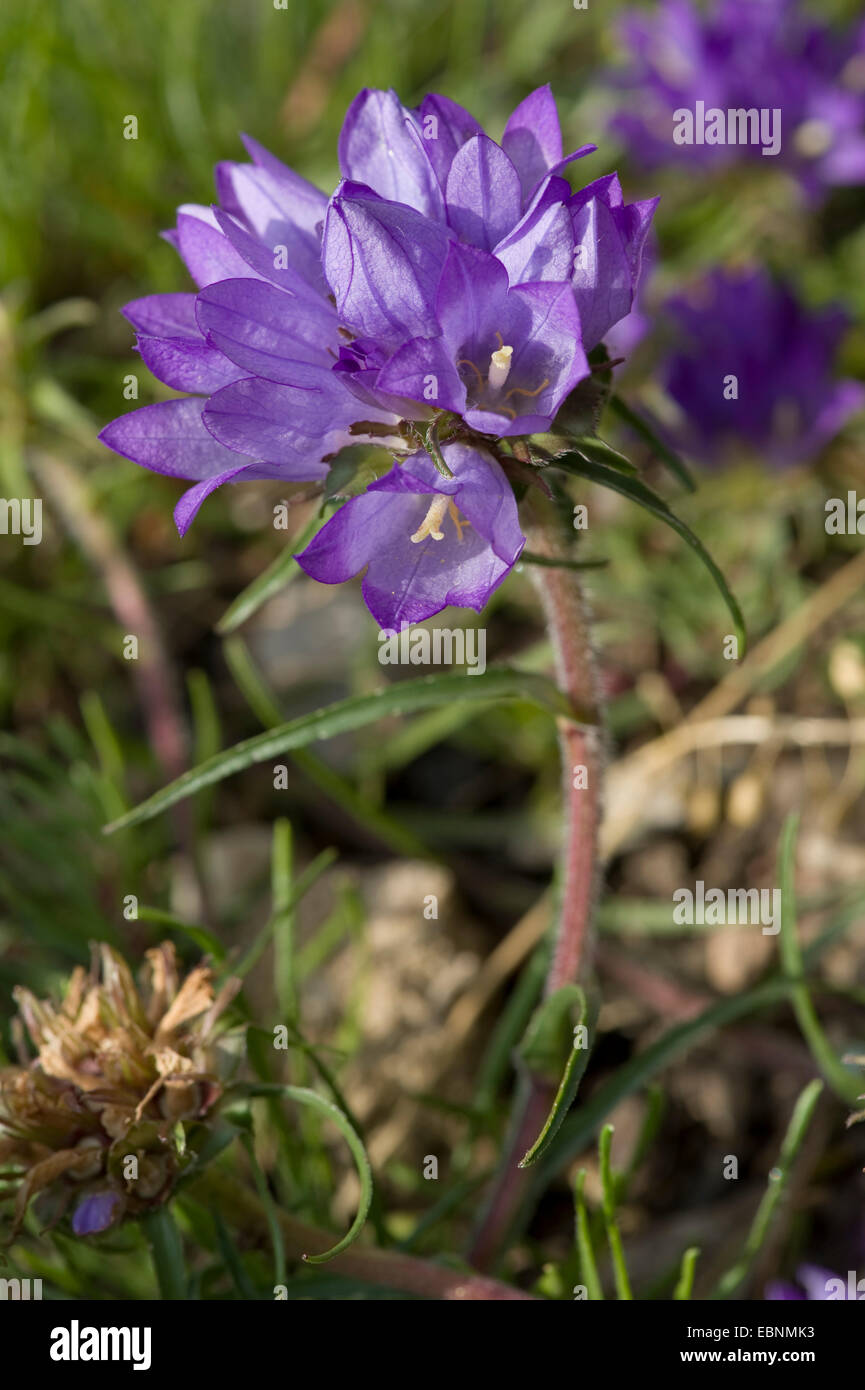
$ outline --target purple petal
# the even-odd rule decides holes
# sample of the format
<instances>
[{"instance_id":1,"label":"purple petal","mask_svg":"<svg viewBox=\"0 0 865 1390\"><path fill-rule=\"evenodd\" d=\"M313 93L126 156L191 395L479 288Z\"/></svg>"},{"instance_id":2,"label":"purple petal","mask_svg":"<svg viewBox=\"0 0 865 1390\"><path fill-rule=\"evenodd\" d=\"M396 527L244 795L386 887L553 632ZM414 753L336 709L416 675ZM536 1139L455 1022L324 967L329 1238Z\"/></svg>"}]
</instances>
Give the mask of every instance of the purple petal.
<instances>
[{"instance_id":1,"label":"purple petal","mask_svg":"<svg viewBox=\"0 0 865 1390\"><path fill-rule=\"evenodd\" d=\"M386 202L359 185L343 184L332 200L326 219L322 254L326 277L333 291L341 320L360 334L378 338L394 347L409 337L434 334L438 329L432 309L435 291L448 246L446 231L405 205Z\"/></svg>"},{"instance_id":2,"label":"purple petal","mask_svg":"<svg viewBox=\"0 0 865 1390\"><path fill-rule=\"evenodd\" d=\"M224 210L238 218L274 255L278 247L284 247L287 262L311 286L321 287L320 246L319 226L325 214L326 199L303 180L297 181L316 196L299 196L295 183L287 184L268 169L255 165L233 164L221 166L218 181ZM219 278L235 278L236 271Z\"/></svg>"},{"instance_id":3,"label":"purple petal","mask_svg":"<svg viewBox=\"0 0 865 1390\"><path fill-rule=\"evenodd\" d=\"M255 165L267 176L267 186L272 197L277 201L285 219L309 234L319 237L328 202L327 195L280 160L250 136L242 135L242 140Z\"/></svg>"},{"instance_id":4,"label":"purple petal","mask_svg":"<svg viewBox=\"0 0 865 1390\"><path fill-rule=\"evenodd\" d=\"M237 379L244 374L217 349L208 345L200 335L197 341L189 337L159 338L139 334L137 346L144 361L156 378L176 390L199 394L209 394Z\"/></svg>"},{"instance_id":5,"label":"purple petal","mask_svg":"<svg viewBox=\"0 0 865 1390\"><path fill-rule=\"evenodd\" d=\"M402 345L380 371L375 382L376 389L393 397L402 398L461 413L466 404L466 388L457 370L453 355L447 342L441 338L415 338Z\"/></svg>"},{"instance_id":6,"label":"purple petal","mask_svg":"<svg viewBox=\"0 0 865 1390\"><path fill-rule=\"evenodd\" d=\"M207 478L242 463L234 452L222 446L207 429L202 420L203 399L186 398L159 403L138 409L118 418L103 429L99 437L107 447L141 465L161 474L198 480Z\"/></svg>"},{"instance_id":7,"label":"purple petal","mask_svg":"<svg viewBox=\"0 0 865 1390\"><path fill-rule=\"evenodd\" d=\"M793 1285L782 1281L771 1281L765 1288L764 1299L768 1301L805 1301L805 1295Z\"/></svg>"},{"instance_id":8,"label":"purple petal","mask_svg":"<svg viewBox=\"0 0 865 1390\"><path fill-rule=\"evenodd\" d=\"M177 219L177 248L193 279L200 288L225 278L244 277L254 277L256 273L237 253L218 227L198 216L179 213Z\"/></svg>"},{"instance_id":9,"label":"purple petal","mask_svg":"<svg viewBox=\"0 0 865 1390\"><path fill-rule=\"evenodd\" d=\"M597 151L598 146L592 143L588 143L583 145L566 155L548 170L548 175L558 175L573 162ZM536 185L534 190L536 193L538 185Z\"/></svg>"},{"instance_id":10,"label":"purple petal","mask_svg":"<svg viewBox=\"0 0 865 1390\"><path fill-rule=\"evenodd\" d=\"M796 1269L796 1278L805 1291L805 1298L810 1301L830 1301L828 1297L828 1285L839 1277L830 1270L808 1264L803 1264ZM844 1298L846 1299L846 1286Z\"/></svg>"},{"instance_id":11,"label":"purple petal","mask_svg":"<svg viewBox=\"0 0 865 1390\"><path fill-rule=\"evenodd\" d=\"M338 336L336 314L327 302L296 298L276 287L263 282L244 280L225 280L202 291L197 300L197 318L200 328L212 344L246 372L277 382L293 382L297 361L328 368L332 365Z\"/></svg>"},{"instance_id":12,"label":"purple petal","mask_svg":"<svg viewBox=\"0 0 865 1390\"><path fill-rule=\"evenodd\" d=\"M470 607L479 612L509 572L524 546L513 492L498 464L483 451L464 445L445 446L444 456L456 475L452 480L442 479L428 455L417 454L372 487L401 490L396 494L401 503L418 484L425 484L431 492L449 494L470 525L461 536L449 519L443 523L444 539L438 543L429 537L417 544L410 537L427 512L427 499L423 496L408 520L401 507L399 528L392 528L372 556L363 583L363 595L369 609L382 627L397 629L405 622L420 622L450 605Z\"/></svg>"},{"instance_id":13,"label":"purple petal","mask_svg":"<svg viewBox=\"0 0 865 1390\"><path fill-rule=\"evenodd\" d=\"M448 223L461 239L486 250L491 250L519 221L522 210L522 197L519 174L507 154L490 138L482 134L473 137L457 151L451 165L447 181L446 194Z\"/></svg>"},{"instance_id":14,"label":"purple petal","mask_svg":"<svg viewBox=\"0 0 865 1390\"><path fill-rule=\"evenodd\" d=\"M259 276L300 297L321 301L325 299L327 289L319 264L315 265L315 272L310 281L290 260L291 248L284 243L267 244L248 231L230 215L217 208L214 212L217 223L231 244L245 262ZM304 247L300 260L304 270L309 271L309 260Z\"/></svg>"},{"instance_id":15,"label":"purple petal","mask_svg":"<svg viewBox=\"0 0 865 1390\"><path fill-rule=\"evenodd\" d=\"M495 248L495 255L506 268L512 285L537 280L567 280L572 274L575 239L572 217L567 208L561 201L536 210L530 220L524 220L514 232Z\"/></svg>"},{"instance_id":16,"label":"purple petal","mask_svg":"<svg viewBox=\"0 0 865 1390\"><path fill-rule=\"evenodd\" d=\"M77 1236L84 1236L98 1233L110 1227L115 1219L121 1200L120 1194L110 1191L106 1191L83 1196L77 1203L72 1219L72 1229Z\"/></svg>"},{"instance_id":17,"label":"purple petal","mask_svg":"<svg viewBox=\"0 0 865 1390\"><path fill-rule=\"evenodd\" d=\"M865 384L851 380L842 380L835 384L819 411L814 422L812 430L803 443L802 456L806 456L811 450L818 451L839 432L850 417L859 412L865 407Z\"/></svg>"},{"instance_id":18,"label":"purple petal","mask_svg":"<svg viewBox=\"0 0 865 1390\"><path fill-rule=\"evenodd\" d=\"M550 85L546 84L536 89L518 105L508 120L502 139L502 145L519 172L523 196L527 199L538 182L562 160L563 154L561 130L556 105Z\"/></svg>"},{"instance_id":19,"label":"purple petal","mask_svg":"<svg viewBox=\"0 0 865 1390\"><path fill-rule=\"evenodd\" d=\"M512 488L500 466L486 451L464 444L457 443L445 446L444 455L455 476L455 501L475 531L487 541L496 556L510 567L515 563L525 543L520 527L517 508ZM425 477L432 481L429 457L411 458L407 464L414 476L418 476L422 464ZM437 483L447 481L437 476Z\"/></svg>"},{"instance_id":20,"label":"purple petal","mask_svg":"<svg viewBox=\"0 0 865 1390\"><path fill-rule=\"evenodd\" d=\"M414 115L404 107L393 90L363 89L349 106L339 140L339 161L343 175L353 182L366 185L383 198L410 206L427 216L442 220L444 215L441 190L426 151L426 143L419 133Z\"/></svg>"},{"instance_id":21,"label":"purple petal","mask_svg":"<svg viewBox=\"0 0 865 1390\"><path fill-rule=\"evenodd\" d=\"M255 465L251 462L228 470L203 480L184 492L175 507L174 517L179 535L183 537L191 525L205 499L222 484L230 481L242 474L255 469Z\"/></svg>"},{"instance_id":22,"label":"purple petal","mask_svg":"<svg viewBox=\"0 0 865 1390\"><path fill-rule=\"evenodd\" d=\"M359 573L370 561L375 553L387 544L390 530L408 527L418 509L409 498L394 499L389 493L369 490L361 496L349 500L320 529L305 550L295 557L303 570L318 582L332 584L345 582Z\"/></svg>"},{"instance_id":23,"label":"purple petal","mask_svg":"<svg viewBox=\"0 0 865 1390\"><path fill-rule=\"evenodd\" d=\"M426 96L417 112L418 121L429 159L443 190L446 186L447 178L455 153L473 136L485 133L480 124L472 115L457 103L442 95L431 94Z\"/></svg>"},{"instance_id":24,"label":"purple petal","mask_svg":"<svg viewBox=\"0 0 865 1390\"><path fill-rule=\"evenodd\" d=\"M450 246L436 294L436 315L444 335L455 354L459 351L469 357L483 350L488 357L487 342L493 340L489 351L496 346L495 329L490 323L502 313L509 286L507 271L497 258L471 246L455 243Z\"/></svg>"},{"instance_id":25,"label":"purple petal","mask_svg":"<svg viewBox=\"0 0 865 1390\"><path fill-rule=\"evenodd\" d=\"M133 301L124 306L122 310L123 315L138 332L155 337L187 337L197 340L201 337L195 316L195 303L196 297L194 293L175 293L150 295Z\"/></svg>"},{"instance_id":26,"label":"purple petal","mask_svg":"<svg viewBox=\"0 0 865 1390\"><path fill-rule=\"evenodd\" d=\"M327 465L322 462L323 457L360 438L350 435L348 426L358 418L391 421L390 416L359 405L356 399L345 389L338 375L323 367L298 365L295 383L281 386L251 377L235 383L212 396L204 411L204 421L212 435L230 450L280 464L282 476L302 481L326 477Z\"/></svg>"},{"instance_id":27,"label":"purple petal","mask_svg":"<svg viewBox=\"0 0 865 1390\"><path fill-rule=\"evenodd\" d=\"M572 283L579 308L585 347L588 351L601 341L607 329L629 313L633 302L634 284L632 271L614 211L599 198L592 198L573 212L573 226L576 249L572 277Z\"/></svg>"}]
</instances>

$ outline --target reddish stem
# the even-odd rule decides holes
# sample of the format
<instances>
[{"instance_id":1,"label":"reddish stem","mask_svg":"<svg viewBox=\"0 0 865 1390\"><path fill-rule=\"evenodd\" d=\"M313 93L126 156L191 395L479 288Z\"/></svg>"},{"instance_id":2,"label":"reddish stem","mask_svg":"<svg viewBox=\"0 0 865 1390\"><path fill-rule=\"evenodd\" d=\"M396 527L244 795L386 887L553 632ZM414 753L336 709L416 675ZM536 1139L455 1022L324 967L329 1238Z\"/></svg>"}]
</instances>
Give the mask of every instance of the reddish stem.
<instances>
[{"instance_id":1,"label":"reddish stem","mask_svg":"<svg viewBox=\"0 0 865 1390\"><path fill-rule=\"evenodd\" d=\"M603 767L603 738L599 717L592 728L563 718L558 721L562 763L565 828L561 863L559 924L545 987L546 996L579 979L586 968L597 885L597 849ZM516 1219L532 1179L532 1171L517 1166L540 1132L557 1090L548 1078L529 1072L522 1077L515 1098L511 1130L504 1157L469 1252L469 1260L478 1270L491 1268ZM589 635L586 608L575 572L563 568L545 567L531 570L554 648L557 683L574 707L600 712L600 692L596 665ZM527 550L550 559L570 558L553 509L531 496L531 523L527 528Z\"/></svg>"}]
</instances>

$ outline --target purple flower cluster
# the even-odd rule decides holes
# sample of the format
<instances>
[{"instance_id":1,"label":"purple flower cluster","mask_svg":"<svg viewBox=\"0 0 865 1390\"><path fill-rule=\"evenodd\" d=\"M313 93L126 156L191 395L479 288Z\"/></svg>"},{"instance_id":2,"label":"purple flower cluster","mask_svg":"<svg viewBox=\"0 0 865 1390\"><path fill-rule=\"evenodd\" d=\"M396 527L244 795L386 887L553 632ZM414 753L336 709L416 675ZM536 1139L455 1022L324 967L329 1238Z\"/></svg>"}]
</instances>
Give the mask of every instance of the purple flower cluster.
<instances>
[{"instance_id":1,"label":"purple flower cluster","mask_svg":"<svg viewBox=\"0 0 865 1390\"><path fill-rule=\"evenodd\" d=\"M834 31L804 12L798 0L713 0L704 12L688 0L665 0L652 12L630 12L621 24L621 34L630 62L620 84L630 91L612 125L637 161L653 168L677 158L711 167L754 155L764 164L759 144L673 143L674 113L678 110L714 109L719 111L780 110L780 162L793 171L811 195L826 186L865 183L865 26L846 34Z\"/></svg>"},{"instance_id":2,"label":"purple flower cluster","mask_svg":"<svg viewBox=\"0 0 865 1390\"><path fill-rule=\"evenodd\" d=\"M547 430L563 401L589 370L586 355L632 307L644 243L657 200L625 205L617 175L603 176L574 194L561 171L595 146L564 154L555 102L544 86L516 107L498 144L457 103L435 94L408 110L392 91L363 90L349 107L339 142L342 181L330 199L250 139L246 143L252 164L223 163L216 168L217 207L181 206L171 239L199 288L197 293L151 295L125 306L144 361L161 382L188 395L131 412L110 424L100 436L110 448L148 469L193 481L175 511L183 535L206 497L224 482L246 479L324 480L330 458L347 444L382 444L396 456L392 470L328 521L298 561L315 579L335 584L367 567L363 596L382 627L423 620L451 602L480 609L517 559L523 544L513 493L496 454L496 441ZM431 424L440 432L441 450L426 437Z\"/></svg>"},{"instance_id":3,"label":"purple flower cluster","mask_svg":"<svg viewBox=\"0 0 865 1390\"><path fill-rule=\"evenodd\" d=\"M687 295L670 298L663 307L677 331L678 344L665 365L665 387L684 413L684 433L678 442L706 462L720 462L735 446L740 454L742 445L779 466L811 459L865 402L865 387L859 382L837 379L833 373L834 360L848 321L842 310L831 308L817 312L805 308L788 289L761 270L738 273L715 270Z\"/></svg>"}]
</instances>

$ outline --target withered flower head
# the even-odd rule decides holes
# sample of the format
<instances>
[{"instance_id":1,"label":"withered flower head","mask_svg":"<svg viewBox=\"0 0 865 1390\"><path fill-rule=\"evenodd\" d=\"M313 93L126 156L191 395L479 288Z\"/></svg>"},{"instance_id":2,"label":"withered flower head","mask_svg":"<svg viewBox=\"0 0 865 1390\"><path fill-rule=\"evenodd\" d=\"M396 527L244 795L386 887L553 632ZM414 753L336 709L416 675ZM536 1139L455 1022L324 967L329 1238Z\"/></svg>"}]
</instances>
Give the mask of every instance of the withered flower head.
<instances>
[{"instance_id":1,"label":"withered flower head","mask_svg":"<svg viewBox=\"0 0 865 1390\"><path fill-rule=\"evenodd\" d=\"M239 1050L239 1033L216 1035L217 1022L241 984L229 978L215 995L211 968L199 964L180 982L174 946L167 942L147 952L138 986L126 962L107 944L94 945L90 972L75 968L61 1004L38 1000L27 988L13 991L20 1011L21 1066L0 1069L0 1176L16 1193L13 1234L18 1230L31 1199L39 1193L39 1216L51 1225L62 1219L71 1205L71 1226L76 1235L91 1235L167 1201L179 1176L193 1163ZM25 1028L37 1055L30 1061L24 1038Z\"/></svg>"}]
</instances>

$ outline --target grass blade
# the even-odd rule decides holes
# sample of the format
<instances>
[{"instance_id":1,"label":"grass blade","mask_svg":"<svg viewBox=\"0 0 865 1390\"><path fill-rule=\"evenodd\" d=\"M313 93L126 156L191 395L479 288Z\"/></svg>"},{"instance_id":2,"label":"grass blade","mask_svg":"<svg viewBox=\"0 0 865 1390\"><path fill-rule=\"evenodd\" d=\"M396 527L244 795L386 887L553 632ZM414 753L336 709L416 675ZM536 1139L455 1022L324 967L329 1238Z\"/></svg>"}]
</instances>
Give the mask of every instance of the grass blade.
<instances>
[{"instance_id":1,"label":"grass blade","mask_svg":"<svg viewBox=\"0 0 865 1390\"><path fill-rule=\"evenodd\" d=\"M808 1084L798 1098L783 1142L777 1165L769 1173L769 1184L759 1206L740 1257L734 1266L723 1275L711 1296L715 1298L727 1298L732 1296L745 1280L757 1255L763 1246L783 1194L787 1186L791 1168L807 1132L818 1100L823 1089L823 1082L816 1079Z\"/></svg>"},{"instance_id":2,"label":"grass blade","mask_svg":"<svg viewBox=\"0 0 865 1390\"><path fill-rule=\"evenodd\" d=\"M699 1258L700 1251L698 1247L691 1247L684 1252L682 1260L679 1278L673 1293L673 1300L678 1301L689 1301L692 1296L697 1259Z\"/></svg>"},{"instance_id":3,"label":"grass blade","mask_svg":"<svg viewBox=\"0 0 865 1390\"><path fill-rule=\"evenodd\" d=\"M844 1065L831 1046L821 1026L804 977L802 954L798 938L795 887L795 850L799 816L792 815L787 818L782 832L778 862L778 878L781 888L781 928L779 946L783 971L791 985L791 1001L802 1034L823 1077L842 1101L851 1104L857 1100L861 1085L860 1079Z\"/></svg>"},{"instance_id":4,"label":"grass blade","mask_svg":"<svg viewBox=\"0 0 865 1390\"><path fill-rule=\"evenodd\" d=\"M157 1209L142 1219L141 1225L150 1250L161 1298L165 1300L185 1300L187 1295L187 1278L185 1270L182 1240L169 1204Z\"/></svg>"},{"instance_id":5,"label":"grass blade","mask_svg":"<svg viewBox=\"0 0 865 1390\"><path fill-rule=\"evenodd\" d=\"M583 1192L587 1171L583 1169L579 1172L575 1185L575 1213L576 1243L580 1261L580 1273L590 1301L604 1301L604 1296L595 1258L589 1222Z\"/></svg>"},{"instance_id":6,"label":"grass blade","mask_svg":"<svg viewBox=\"0 0 865 1390\"><path fill-rule=\"evenodd\" d=\"M617 1198L616 1194L617 1182L611 1166L611 1144L614 1127L609 1123L602 1129L599 1142L600 1175L602 1188L602 1209L613 1268L616 1291L620 1301L632 1301L633 1297L626 1265L621 1237L616 1218Z\"/></svg>"},{"instance_id":7,"label":"grass blade","mask_svg":"<svg viewBox=\"0 0 865 1390\"><path fill-rule=\"evenodd\" d=\"M242 1086L243 1093L250 1096L268 1096L281 1095L299 1104L309 1106L334 1123L345 1138L354 1159L360 1181L361 1191L357 1214L351 1226L344 1236L328 1250L316 1255L304 1254L303 1260L312 1265L326 1263L353 1244L365 1223L373 1197L373 1184L371 1167L365 1148L355 1130L341 1110L316 1092L308 1089L274 1083L269 1083Z\"/></svg>"},{"instance_id":8,"label":"grass blade","mask_svg":"<svg viewBox=\"0 0 865 1390\"><path fill-rule=\"evenodd\" d=\"M522 699L534 701L552 712L572 717L590 725L596 721L590 711L575 711L550 680L535 673L499 668L471 677L459 674L433 675L414 681L400 681L379 691L353 696L308 714L239 743L195 767L104 828L106 835L150 819L174 804L223 779L276 756L364 726L387 716L409 714L432 708L451 705L456 699L484 701Z\"/></svg>"}]
</instances>

